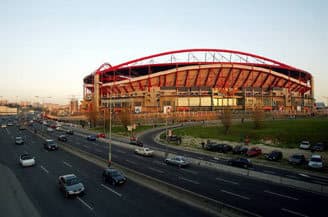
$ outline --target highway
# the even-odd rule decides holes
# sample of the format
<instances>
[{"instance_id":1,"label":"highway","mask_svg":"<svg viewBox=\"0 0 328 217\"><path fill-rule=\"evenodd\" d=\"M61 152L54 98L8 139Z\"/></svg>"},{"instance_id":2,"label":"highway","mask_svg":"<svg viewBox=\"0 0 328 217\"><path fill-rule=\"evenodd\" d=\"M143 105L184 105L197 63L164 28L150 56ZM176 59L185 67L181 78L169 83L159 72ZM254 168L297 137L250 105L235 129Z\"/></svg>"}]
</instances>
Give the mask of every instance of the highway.
<instances>
[{"instance_id":1,"label":"highway","mask_svg":"<svg viewBox=\"0 0 328 217\"><path fill-rule=\"evenodd\" d=\"M10 169L15 175L33 204L41 216L45 217L70 216L138 216L142 217L147 216L208 216L207 214L149 189L141 186L130 180L122 186L116 187L103 183L101 178L102 168L61 150L49 152L43 148L43 139L33 134L26 130L20 131L14 126L0 129L0 141L2 150L0 153L0 163ZM73 199L65 199L63 195L59 190L57 184L58 175L73 173L79 177L86 187L86 195ZM19 155L26 152L36 156L36 166L29 168L21 168L18 163ZM15 136L20 135L25 138L25 145L15 145ZM10 213L1 213L1 216L6 216L10 217Z\"/></svg>"},{"instance_id":2,"label":"highway","mask_svg":"<svg viewBox=\"0 0 328 217\"><path fill-rule=\"evenodd\" d=\"M133 151L114 145L112 146L112 160L117 163L126 167L186 189L213 199L247 211L259 216L326 216L324 213L324 206L328 201L328 197L314 193L300 190L259 180L251 179L247 177L235 175L193 165L190 168L182 169L166 165L163 158L157 157L151 158L147 158L135 155ZM78 135L68 136L68 143L80 149L94 154L107 160L108 146L105 142L99 141L91 142L86 140L85 136ZM55 132L48 133L48 137L56 139L62 132Z\"/></svg>"}]
</instances>

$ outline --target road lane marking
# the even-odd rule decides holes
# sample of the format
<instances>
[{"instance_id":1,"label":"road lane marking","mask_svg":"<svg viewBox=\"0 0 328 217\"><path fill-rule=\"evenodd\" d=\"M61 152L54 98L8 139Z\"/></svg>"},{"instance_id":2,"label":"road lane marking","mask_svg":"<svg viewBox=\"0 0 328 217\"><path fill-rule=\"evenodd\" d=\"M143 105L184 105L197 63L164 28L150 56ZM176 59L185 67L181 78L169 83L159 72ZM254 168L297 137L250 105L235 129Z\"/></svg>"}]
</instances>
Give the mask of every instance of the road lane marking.
<instances>
[{"instance_id":1,"label":"road lane marking","mask_svg":"<svg viewBox=\"0 0 328 217\"><path fill-rule=\"evenodd\" d=\"M237 185L240 183L232 181L220 178L217 177L216 180L228 183L236 185Z\"/></svg>"},{"instance_id":2,"label":"road lane marking","mask_svg":"<svg viewBox=\"0 0 328 217\"><path fill-rule=\"evenodd\" d=\"M275 174L277 173L272 171L267 170L263 170L264 173Z\"/></svg>"},{"instance_id":3,"label":"road lane marking","mask_svg":"<svg viewBox=\"0 0 328 217\"><path fill-rule=\"evenodd\" d=\"M310 178L310 176L305 174L299 173L299 175L305 177Z\"/></svg>"},{"instance_id":4,"label":"road lane marking","mask_svg":"<svg viewBox=\"0 0 328 217\"><path fill-rule=\"evenodd\" d=\"M224 190L221 190L221 192L234 196L247 200L251 200L249 199L251 198L244 196L228 191Z\"/></svg>"},{"instance_id":5,"label":"road lane marking","mask_svg":"<svg viewBox=\"0 0 328 217\"><path fill-rule=\"evenodd\" d=\"M117 150L116 151L123 154L127 154L126 153L125 151Z\"/></svg>"},{"instance_id":6,"label":"road lane marking","mask_svg":"<svg viewBox=\"0 0 328 217\"><path fill-rule=\"evenodd\" d=\"M181 180L183 180L194 184L198 184L196 185L201 184L199 182L189 179L182 177L177 177Z\"/></svg>"},{"instance_id":7,"label":"road lane marking","mask_svg":"<svg viewBox=\"0 0 328 217\"><path fill-rule=\"evenodd\" d=\"M93 210L93 207L92 207L79 197L76 198L84 205L91 210Z\"/></svg>"},{"instance_id":8,"label":"road lane marking","mask_svg":"<svg viewBox=\"0 0 328 217\"><path fill-rule=\"evenodd\" d=\"M128 160L125 161L132 164L137 164L135 162Z\"/></svg>"},{"instance_id":9,"label":"road lane marking","mask_svg":"<svg viewBox=\"0 0 328 217\"><path fill-rule=\"evenodd\" d=\"M284 208L281 209L281 210L295 215L305 217L309 217L307 215L294 211Z\"/></svg>"},{"instance_id":10,"label":"road lane marking","mask_svg":"<svg viewBox=\"0 0 328 217\"><path fill-rule=\"evenodd\" d=\"M40 167L44 172L49 173L49 172L46 168L41 165Z\"/></svg>"},{"instance_id":11,"label":"road lane marking","mask_svg":"<svg viewBox=\"0 0 328 217\"><path fill-rule=\"evenodd\" d=\"M103 184L101 184L102 187L110 191L120 197L123 195L117 192L111 188Z\"/></svg>"},{"instance_id":12,"label":"road lane marking","mask_svg":"<svg viewBox=\"0 0 328 217\"><path fill-rule=\"evenodd\" d=\"M198 172L192 170L180 168L181 170L192 174L195 175L199 174L198 173Z\"/></svg>"},{"instance_id":13,"label":"road lane marking","mask_svg":"<svg viewBox=\"0 0 328 217\"><path fill-rule=\"evenodd\" d=\"M156 172L161 173L165 173L163 171L150 167L147 168L149 169Z\"/></svg>"},{"instance_id":14,"label":"road lane marking","mask_svg":"<svg viewBox=\"0 0 328 217\"><path fill-rule=\"evenodd\" d=\"M294 200L298 200L300 199L290 196L286 195L273 192L268 190L264 190L265 193L267 193L278 196L290 199Z\"/></svg>"},{"instance_id":15,"label":"road lane marking","mask_svg":"<svg viewBox=\"0 0 328 217\"><path fill-rule=\"evenodd\" d=\"M72 165L64 161L63 160L63 164L64 164L69 167L70 167L71 169Z\"/></svg>"},{"instance_id":16,"label":"road lane marking","mask_svg":"<svg viewBox=\"0 0 328 217\"><path fill-rule=\"evenodd\" d=\"M82 145L84 146L83 147L88 148L90 147L86 145Z\"/></svg>"}]
</instances>

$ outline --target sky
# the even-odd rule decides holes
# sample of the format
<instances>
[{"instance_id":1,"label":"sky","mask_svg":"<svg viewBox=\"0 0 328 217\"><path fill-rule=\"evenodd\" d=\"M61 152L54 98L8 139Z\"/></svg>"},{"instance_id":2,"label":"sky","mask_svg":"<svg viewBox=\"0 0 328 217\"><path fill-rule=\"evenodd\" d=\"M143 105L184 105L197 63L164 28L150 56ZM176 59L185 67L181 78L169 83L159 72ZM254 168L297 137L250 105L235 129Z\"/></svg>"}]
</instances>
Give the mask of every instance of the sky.
<instances>
[{"instance_id":1,"label":"sky","mask_svg":"<svg viewBox=\"0 0 328 217\"><path fill-rule=\"evenodd\" d=\"M68 103L70 96L82 97L83 78L92 72L105 62L115 65L133 59L165 51L193 48L210 48L238 50L267 57L310 72L315 77L315 96L318 101L328 101L328 76L327 70L328 32L328 1L321 0L278 0L270 1L252 0L246 1L240 0L187 0L148 0L124 0L120 1L100 0L87 1L81 0L20 0L0 0L0 98L15 101L29 100L33 102L44 101L63 104Z\"/></svg>"}]
</instances>

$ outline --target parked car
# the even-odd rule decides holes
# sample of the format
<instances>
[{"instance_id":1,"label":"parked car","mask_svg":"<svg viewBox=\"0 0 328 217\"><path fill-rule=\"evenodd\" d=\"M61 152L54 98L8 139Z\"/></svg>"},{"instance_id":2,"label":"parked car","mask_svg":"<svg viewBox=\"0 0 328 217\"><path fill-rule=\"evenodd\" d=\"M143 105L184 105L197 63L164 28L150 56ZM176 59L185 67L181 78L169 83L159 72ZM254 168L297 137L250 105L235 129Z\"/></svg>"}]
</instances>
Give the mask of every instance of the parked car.
<instances>
[{"instance_id":1,"label":"parked car","mask_svg":"<svg viewBox=\"0 0 328 217\"><path fill-rule=\"evenodd\" d=\"M54 131L53 128L48 127L47 130L47 132L53 132Z\"/></svg>"},{"instance_id":2,"label":"parked car","mask_svg":"<svg viewBox=\"0 0 328 217\"><path fill-rule=\"evenodd\" d=\"M96 138L98 138L94 135L88 135L87 138L88 141L96 141Z\"/></svg>"},{"instance_id":3,"label":"parked car","mask_svg":"<svg viewBox=\"0 0 328 217\"><path fill-rule=\"evenodd\" d=\"M246 153L246 154L248 157L252 157L260 155L262 152L263 151L259 148L257 147L253 147L249 149L248 150Z\"/></svg>"},{"instance_id":4,"label":"parked car","mask_svg":"<svg viewBox=\"0 0 328 217\"><path fill-rule=\"evenodd\" d=\"M66 174L68 175L59 176L58 180L59 188L64 194L65 197L67 198L74 195L80 195L85 193L85 188L82 182L73 174Z\"/></svg>"},{"instance_id":5,"label":"parked car","mask_svg":"<svg viewBox=\"0 0 328 217\"><path fill-rule=\"evenodd\" d=\"M35 158L29 154L26 153L21 155L20 154L19 163L22 167L26 167L33 166L36 164Z\"/></svg>"},{"instance_id":6,"label":"parked car","mask_svg":"<svg viewBox=\"0 0 328 217\"><path fill-rule=\"evenodd\" d=\"M232 153L235 154L246 154L248 150L248 148L246 146L238 145L236 146L232 149Z\"/></svg>"},{"instance_id":7,"label":"parked car","mask_svg":"<svg viewBox=\"0 0 328 217\"><path fill-rule=\"evenodd\" d=\"M127 179L123 173L115 169L111 168L108 168L104 170L102 175L104 182L106 182L110 183L114 186L124 184L127 180Z\"/></svg>"},{"instance_id":8,"label":"parked car","mask_svg":"<svg viewBox=\"0 0 328 217\"><path fill-rule=\"evenodd\" d=\"M143 148L136 148L135 151L136 154L144 156L153 156L154 151L148 148L141 147Z\"/></svg>"},{"instance_id":9,"label":"parked car","mask_svg":"<svg viewBox=\"0 0 328 217\"><path fill-rule=\"evenodd\" d=\"M207 143L202 143L202 145L203 149L211 151L216 151L217 149L218 144L213 142L208 141Z\"/></svg>"},{"instance_id":10,"label":"parked car","mask_svg":"<svg viewBox=\"0 0 328 217\"><path fill-rule=\"evenodd\" d=\"M318 143L314 144L316 145L311 146L310 150L311 148L311 151L315 152L313 151L324 151L326 149L326 145L324 143L320 142Z\"/></svg>"},{"instance_id":11,"label":"parked car","mask_svg":"<svg viewBox=\"0 0 328 217\"><path fill-rule=\"evenodd\" d=\"M305 140L301 142L299 148L301 149L305 149L306 150L310 149L311 145L309 141L305 141Z\"/></svg>"},{"instance_id":12,"label":"parked car","mask_svg":"<svg viewBox=\"0 0 328 217\"><path fill-rule=\"evenodd\" d=\"M277 150L274 150L268 154L265 155L265 157L267 160L276 161L281 160L283 156L282 152Z\"/></svg>"},{"instance_id":13,"label":"parked car","mask_svg":"<svg viewBox=\"0 0 328 217\"><path fill-rule=\"evenodd\" d=\"M288 160L289 163L292 164L300 165L305 163L306 161L306 159L304 155L302 154L294 154L290 156Z\"/></svg>"},{"instance_id":14,"label":"parked car","mask_svg":"<svg viewBox=\"0 0 328 217\"><path fill-rule=\"evenodd\" d=\"M179 167L185 167L189 166L190 163L182 156L176 156L174 157L169 157L165 159L165 163L169 165L169 164L171 165L175 165Z\"/></svg>"},{"instance_id":15,"label":"parked car","mask_svg":"<svg viewBox=\"0 0 328 217\"><path fill-rule=\"evenodd\" d=\"M235 158L228 160L228 165L239 167L245 168L249 168L253 167L253 166L250 160L246 158L242 158L238 157L240 158Z\"/></svg>"},{"instance_id":16,"label":"parked car","mask_svg":"<svg viewBox=\"0 0 328 217\"><path fill-rule=\"evenodd\" d=\"M138 147L143 147L143 143L136 138L138 137L133 136L131 137L130 138L130 144L140 146Z\"/></svg>"},{"instance_id":17,"label":"parked car","mask_svg":"<svg viewBox=\"0 0 328 217\"><path fill-rule=\"evenodd\" d=\"M56 131L61 131L62 129L62 128L58 126L57 128L56 126Z\"/></svg>"},{"instance_id":18,"label":"parked car","mask_svg":"<svg viewBox=\"0 0 328 217\"><path fill-rule=\"evenodd\" d=\"M21 125L19 125L19 130L26 130L26 127Z\"/></svg>"},{"instance_id":19,"label":"parked car","mask_svg":"<svg viewBox=\"0 0 328 217\"><path fill-rule=\"evenodd\" d=\"M13 123L12 122L8 122L7 125L8 126L13 126Z\"/></svg>"},{"instance_id":20,"label":"parked car","mask_svg":"<svg viewBox=\"0 0 328 217\"><path fill-rule=\"evenodd\" d=\"M68 130L67 129L66 134L73 135L74 134L73 130Z\"/></svg>"},{"instance_id":21,"label":"parked car","mask_svg":"<svg viewBox=\"0 0 328 217\"><path fill-rule=\"evenodd\" d=\"M19 136L20 137L16 137L15 140L15 144L19 145L23 145L24 143L24 142L23 138Z\"/></svg>"},{"instance_id":22,"label":"parked car","mask_svg":"<svg viewBox=\"0 0 328 217\"><path fill-rule=\"evenodd\" d=\"M51 139L47 139L44 143L44 148L48 150L56 150L58 149L58 145L54 142L55 141Z\"/></svg>"},{"instance_id":23,"label":"parked car","mask_svg":"<svg viewBox=\"0 0 328 217\"><path fill-rule=\"evenodd\" d=\"M58 135L58 140L63 142L67 142L67 137L64 135L60 135L59 137Z\"/></svg>"},{"instance_id":24,"label":"parked car","mask_svg":"<svg viewBox=\"0 0 328 217\"><path fill-rule=\"evenodd\" d=\"M172 142L176 142L177 144L181 144L182 140L183 139L179 136L175 135L172 135L167 137L167 141Z\"/></svg>"},{"instance_id":25,"label":"parked car","mask_svg":"<svg viewBox=\"0 0 328 217\"><path fill-rule=\"evenodd\" d=\"M106 135L103 133L99 133L95 136L98 138L106 138Z\"/></svg>"},{"instance_id":26,"label":"parked car","mask_svg":"<svg viewBox=\"0 0 328 217\"><path fill-rule=\"evenodd\" d=\"M231 146L227 144L218 144L216 147L216 151L219 152L226 153L230 151L232 151L232 146Z\"/></svg>"},{"instance_id":27,"label":"parked car","mask_svg":"<svg viewBox=\"0 0 328 217\"><path fill-rule=\"evenodd\" d=\"M322 169L323 167L323 161L321 156L319 155L312 155L308 163L308 165L310 168L317 169Z\"/></svg>"}]
</instances>

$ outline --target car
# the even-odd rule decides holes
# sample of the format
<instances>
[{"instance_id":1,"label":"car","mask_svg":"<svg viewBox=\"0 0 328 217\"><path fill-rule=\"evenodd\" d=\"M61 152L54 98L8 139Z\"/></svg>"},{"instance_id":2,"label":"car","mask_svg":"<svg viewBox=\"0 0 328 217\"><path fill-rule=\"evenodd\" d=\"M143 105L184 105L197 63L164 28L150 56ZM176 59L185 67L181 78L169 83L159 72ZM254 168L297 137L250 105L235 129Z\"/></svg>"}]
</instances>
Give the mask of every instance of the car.
<instances>
[{"instance_id":1,"label":"car","mask_svg":"<svg viewBox=\"0 0 328 217\"><path fill-rule=\"evenodd\" d=\"M19 125L19 130L26 130L26 127L22 125Z\"/></svg>"},{"instance_id":2,"label":"car","mask_svg":"<svg viewBox=\"0 0 328 217\"><path fill-rule=\"evenodd\" d=\"M324 151L326 149L326 145L324 143L320 142L319 142L314 145L310 147L312 148L310 148L312 152L317 151Z\"/></svg>"},{"instance_id":3,"label":"car","mask_svg":"<svg viewBox=\"0 0 328 217\"><path fill-rule=\"evenodd\" d=\"M311 145L309 141L305 141L305 140L301 142L299 146L300 149L305 149L306 150L310 149Z\"/></svg>"},{"instance_id":4,"label":"car","mask_svg":"<svg viewBox=\"0 0 328 217\"><path fill-rule=\"evenodd\" d=\"M95 136L98 138L106 138L106 135L103 133L99 133Z\"/></svg>"},{"instance_id":5,"label":"car","mask_svg":"<svg viewBox=\"0 0 328 217\"><path fill-rule=\"evenodd\" d=\"M82 195L85 193L85 188L83 184L77 177L75 174L69 174L65 175L59 176L58 180L59 188L64 194L65 197L68 198L71 196Z\"/></svg>"},{"instance_id":6,"label":"car","mask_svg":"<svg viewBox=\"0 0 328 217\"><path fill-rule=\"evenodd\" d=\"M61 131L63 129L59 126L55 128L57 132L58 131Z\"/></svg>"},{"instance_id":7,"label":"car","mask_svg":"<svg viewBox=\"0 0 328 217\"><path fill-rule=\"evenodd\" d=\"M299 165L304 164L306 161L305 156L302 154L293 154L293 155L289 157L288 161L290 164L294 164Z\"/></svg>"},{"instance_id":8,"label":"car","mask_svg":"<svg viewBox=\"0 0 328 217\"><path fill-rule=\"evenodd\" d=\"M312 155L308 163L308 165L310 168L317 169L322 169L323 167L323 161L321 156L319 155Z\"/></svg>"},{"instance_id":9,"label":"car","mask_svg":"<svg viewBox=\"0 0 328 217\"><path fill-rule=\"evenodd\" d=\"M165 159L165 163L169 165L174 165L180 167L185 167L189 166L190 163L182 156L176 156L174 157L169 157Z\"/></svg>"},{"instance_id":10,"label":"car","mask_svg":"<svg viewBox=\"0 0 328 217\"><path fill-rule=\"evenodd\" d=\"M26 167L33 166L36 164L35 158L29 154L25 153L25 154L20 155L19 159L19 163L22 167Z\"/></svg>"},{"instance_id":11,"label":"car","mask_svg":"<svg viewBox=\"0 0 328 217\"><path fill-rule=\"evenodd\" d=\"M216 151L219 152L226 153L232 150L232 146L231 146L227 144L218 144L216 147Z\"/></svg>"},{"instance_id":12,"label":"car","mask_svg":"<svg viewBox=\"0 0 328 217\"><path fill-rule=\"evenodd\" d=\"M6 124L1 124L1 128L6 128L7 127Z\"/></svg>"},{"instance_id":13,"label":"car","mask_svg":"<svg viewBox=\"0 0 328 217\"><path fill-rule=\"evenodd\" d=\"M22 137L20 136L19 136L15 138L15 144L19 145L23 145L24 143L24 141Z\"/></svg>"},{"instance_id":14,"label":"car","mask_svg":"<svg viewBox=\"0 0 328 217\"><path fill-rule=\"evenodd\" d=\"M143 143L136 138L138 137L133 136L131 137L130 138L130 144L140 146L138 147L143 147Z\"/></svg>"},{"instance_id":15,"label":"car","mask_svg":"<svg viewBox=\"0 0 328 217\"><path fill-rule=\"evenodd\" d=\"M51 139L47 139L44 143L44 148L48 150L56 150L58 149L58 145L54 142L55 141Z\"/></svg>"},{"instance_id":16,"label":"car","mask_svg":"<svg viewBox=\"0 0 328 217\"><path fill-rule=\"evenodd\" d=\"M8 126L13 126L13 123L12 122L8 122L7 125Z\"/></svg>"},{"instance_id":17,"label":"car","mask_svg":"<svg viewBox=\"0 0 328 217\"><path fill-rule=\"evenodd\" d=\"M107 182L115 186L123 184L127 181L127 179L124 174L120 171L112 168L107 168L103 171L102 175L102 179L103 177L104 182Z\"/></svg>"},{"instance_id":18,"label":"car","mask_svg":"<svg viewBox=\"0 0 328 217\"><path fill-rule=\"evenodd\" d=\"M267 160L276 161L281 160L283 156L282 152L277 150L274 150L268 154L265 155L265 157Z\"/></svg>"},{"instance_id":19,"label":"car","mask_svg":"<svg viewBox=\"0 0 328 217\"><path fill-rule=\"evenodd\" d=\"M247 156L250 157L254 157L259 155L263 152L262 151L260 148L256 147L253 147L249 149L248 150L246 153Z\"/></svg>"},{"instance_id":20,"label":"car","mask_svg":"<svg viewBox=\"0 0 328 217\"><path fill-rule=\"evenodd\" d=\"M48 127L47 130L47 132L53 132L54 131L53 128Z\"/></svg>"},{"instance_id":21,"label":"car","mask_svg":"<svg viewBox=\"0 0 328 217\"><path fill-rule=\"evenodd\" d=\"M144 156L153 156L154 151L148 148L143 147L141 148L136 148L135 150L135 154L141 155Z\"/></svg>"},{"instance_id":22,"label":"car","mask_svg":"<svg viewBox=\"0 0 328 217\"><path fill-rule=\"evenodd\" d=\"M94 135L88 135L87 138L88 141L96 141L96 138L98 138Z\"/></svg>"},{"instance_id":23,"label":"car","mask_svg":"<svg viewBox=\"0 0 328 217\"><path fill-rule=\"evenodd\" d=\"M248 150L248 148L246 146L238 145L234 147L232 151L233 154L246 154Z\"/></svg>"},{"instance_id":24,"label":"car","mask_svg":"<svg viewBox=\"0 0 328 217\"><path fill-rule=\"evenodd\" d=\"M245 168L249 168L253 167L253 166L250 160L246 158L243 158L239 157L237 158L233 158L228 160L228 165L239 167Z\"/></svg>"},{"instance_id":25,"label":"car","mask_svg":"<svg viewBox=\"0 0 328 217\"><path fill-rule=\"evenodd\" d=\"M60 135L59 137L58 135L58 140L63 142L67 142L67 137L64 135Z\"/></svg>"},{"instance_id":26,"label":"car","mask_svg":"<svg viewBox=\"0 0 328 217\"><path fill-rule=\"evenodd\" d=\"M67 129L66 134L73 135L74 134L73 130L68 130Z\"/></svg>"},{"instance_id":27,"label":"car","mask_svg":"<svg viewBox=\"0 0 328 217\"><path fill-rule=\"evenodd\" d=\"M177 144L181 144L182 138L180 136L174 135L169 136L167 137L167 141L172 142L176 142Z\"/></svg>"}]
</instances>

